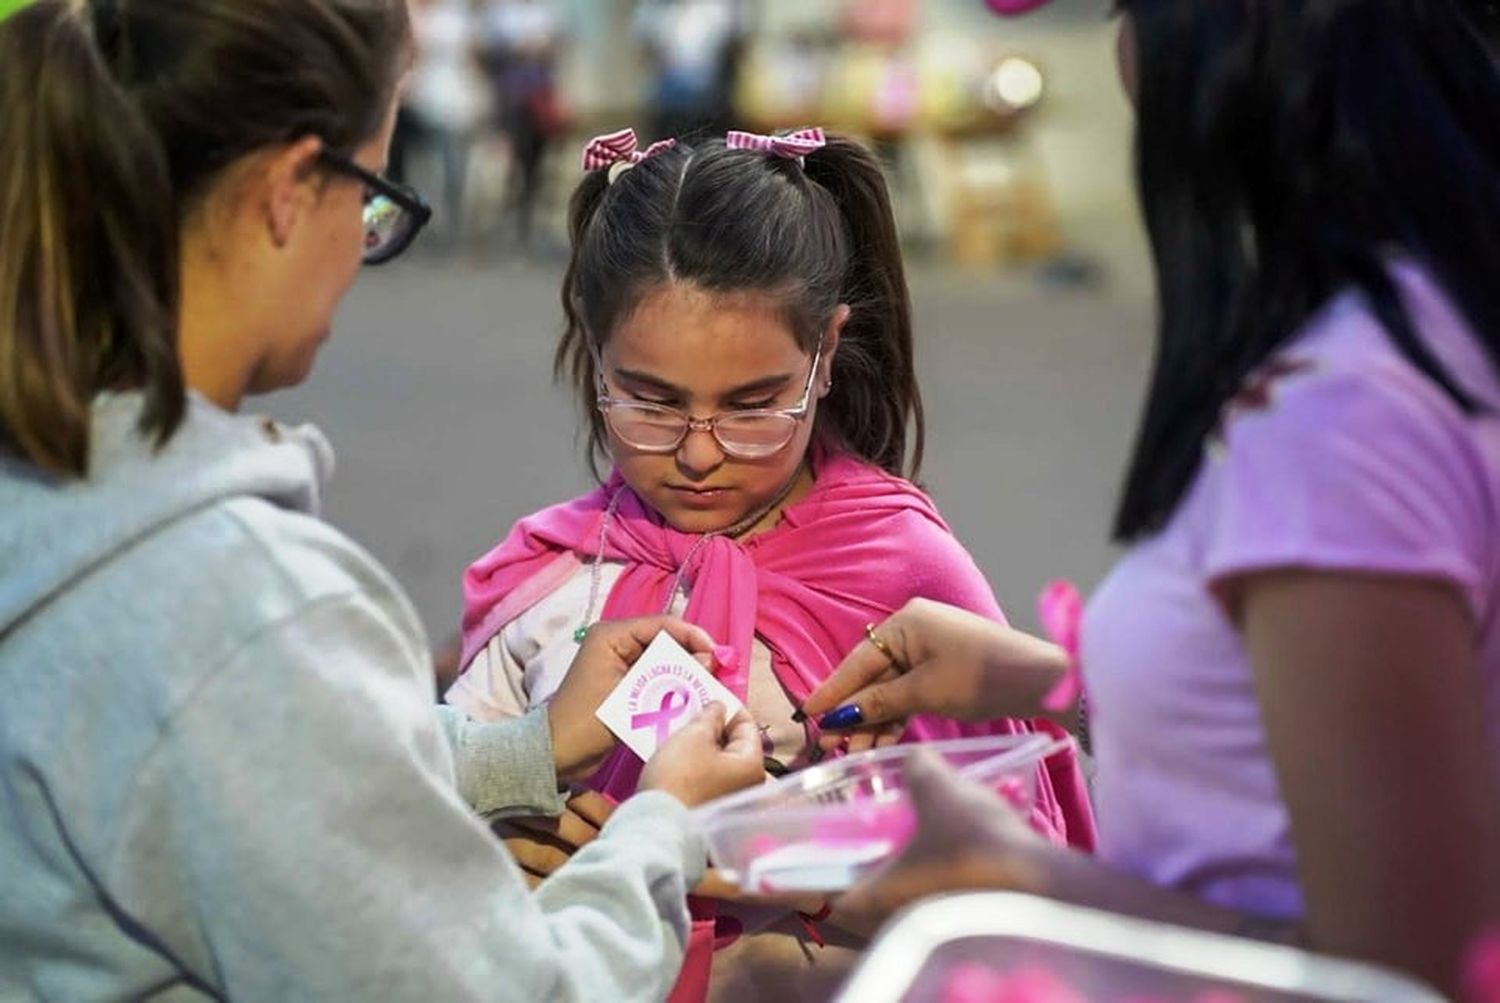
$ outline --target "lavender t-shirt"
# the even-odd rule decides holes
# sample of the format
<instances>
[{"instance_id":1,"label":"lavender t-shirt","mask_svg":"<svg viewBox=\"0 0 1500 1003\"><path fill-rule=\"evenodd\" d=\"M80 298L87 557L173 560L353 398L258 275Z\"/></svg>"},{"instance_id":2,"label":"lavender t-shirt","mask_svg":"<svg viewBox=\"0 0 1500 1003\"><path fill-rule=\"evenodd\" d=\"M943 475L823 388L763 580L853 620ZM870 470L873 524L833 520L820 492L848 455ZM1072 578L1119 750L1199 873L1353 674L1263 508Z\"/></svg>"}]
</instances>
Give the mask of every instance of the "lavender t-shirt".
<instances>
[{"instance_id":1,"label":"lavender t-shirt","mask_svg":"<svg viewBox=\"0 0 1500 1003\"><path fill-rule=\"evenodd\" d=\"M1454 583L1473 610L1484 675L1492 754L1500 757L1500 424L1500 380L1461 316L1426 273L1406 263L1392 269L1415 327L1447 370L1490 414L1471 417L1399 354L1358 295L1335 299L1228 409L1195 482L1164 530L1125 556L1091 601L1084 624L1083 659L1099 766L1096 787L1101 856L1115 867L1228 907L1291 920L1303 914L1288 819L1268 754L1244 642L1210 590L1216 582L1255 570L1291 567L1423 576Z\"/></svg>"}]
</instances>

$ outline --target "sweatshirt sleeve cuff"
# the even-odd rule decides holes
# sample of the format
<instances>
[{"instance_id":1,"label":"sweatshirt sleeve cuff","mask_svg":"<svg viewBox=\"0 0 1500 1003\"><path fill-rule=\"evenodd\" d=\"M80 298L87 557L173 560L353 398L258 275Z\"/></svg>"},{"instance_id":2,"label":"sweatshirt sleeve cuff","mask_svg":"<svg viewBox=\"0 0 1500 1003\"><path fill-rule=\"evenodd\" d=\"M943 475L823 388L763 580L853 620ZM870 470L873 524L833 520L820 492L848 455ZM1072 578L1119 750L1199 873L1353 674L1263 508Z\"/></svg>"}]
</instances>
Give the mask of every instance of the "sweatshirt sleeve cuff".
<instances>
[{"instance_id":1,"label":"sweatshirt sleeve cuff","mask_svg":"<svg viewBox=\"0 0 1500 1003\"><path fill-rule=\"evenodd\" d=\"M554 816L561 814L566 804L556 776L550 728L544 707L538 707L521 717L485 723L469 719L456 709L443 707L444 725L452 742L460 794L476 813L487 819L511 816L541 815Z\"/></svg>"}]
</instances>

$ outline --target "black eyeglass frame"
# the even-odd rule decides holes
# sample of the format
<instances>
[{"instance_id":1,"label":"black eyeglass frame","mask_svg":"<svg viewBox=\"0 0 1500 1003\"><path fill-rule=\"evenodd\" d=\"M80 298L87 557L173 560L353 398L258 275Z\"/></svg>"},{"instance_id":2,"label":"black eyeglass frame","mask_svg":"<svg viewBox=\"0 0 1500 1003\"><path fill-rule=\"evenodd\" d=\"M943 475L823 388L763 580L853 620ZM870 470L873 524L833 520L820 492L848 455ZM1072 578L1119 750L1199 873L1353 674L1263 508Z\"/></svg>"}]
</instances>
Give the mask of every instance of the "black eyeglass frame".
<instances>
[{"instance_id":1,"label":"black eyeglass frame","mask_svg":"<svg viewBox=\"0 0 1500 1003\"><path fill-rule=\"evenodd\" d=\"M431 219L432 209L415 189L391 181L365 168L348 157L324 149L318 157L329 168L359 181L375 194L384 197L397 206L411 218L411 225L400 237L374 254L365 254L363 264L373 266L387 263L406 251Z\"/></svg>"}]
</instances>

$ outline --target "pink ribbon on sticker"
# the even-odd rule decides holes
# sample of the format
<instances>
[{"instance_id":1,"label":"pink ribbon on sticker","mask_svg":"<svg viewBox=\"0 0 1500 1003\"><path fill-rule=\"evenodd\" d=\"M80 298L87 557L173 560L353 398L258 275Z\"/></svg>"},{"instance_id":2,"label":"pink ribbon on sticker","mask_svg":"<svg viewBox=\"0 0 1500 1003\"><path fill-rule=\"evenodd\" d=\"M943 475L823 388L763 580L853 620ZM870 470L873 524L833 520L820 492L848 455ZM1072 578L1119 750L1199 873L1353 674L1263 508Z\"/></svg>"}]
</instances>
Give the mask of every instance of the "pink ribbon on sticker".
<instances>
[{"instance_id":1,"label":"pink ribbon on sticker","mask_svg":"<svg viewBox=\"0 0 1500 1003\"><path fill-rule=\"evenodd\" d=\"M672 723L686 711L690 705L690 697L686 690L675 687L664 692L657 710L631 715L630 722L632 729L655 727L655 739L658 747L670 737Z\"/></svg>"},{"instance_id":2,"label":"pink ribbon on sticker","mask_svg":"<svg viewBox=\"0 0 1500 1003\"><path fill-rule=\"evenodd\" d=\"M1055 581L1044 589L1039 600L1039 614L1042 626L1053 642L1063 649L1069 659L1066 673L1043 698L1042 703L1046 710L1060 712L1076 705L1083 691L1080 650L1083 603L1079 590L1069 581Z\"/></svg>"}]
</instances>

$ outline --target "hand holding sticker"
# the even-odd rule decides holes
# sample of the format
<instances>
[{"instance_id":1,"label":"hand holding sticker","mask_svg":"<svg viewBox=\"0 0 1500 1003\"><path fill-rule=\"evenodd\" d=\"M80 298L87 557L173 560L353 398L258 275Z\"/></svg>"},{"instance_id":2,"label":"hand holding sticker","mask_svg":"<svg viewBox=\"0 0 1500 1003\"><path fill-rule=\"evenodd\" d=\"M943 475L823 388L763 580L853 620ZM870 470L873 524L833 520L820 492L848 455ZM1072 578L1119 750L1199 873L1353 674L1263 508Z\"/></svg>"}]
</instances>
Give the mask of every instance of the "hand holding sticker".
<instances>
[{"instance_id":1,"label":"hand holding sticker","mask_svg":"<svg viewBox=\"0 0 1500 1003\"><path fill-rule=\"evenodd\" d=\"M649 759L655 750L702 708L716 701L726 706L726 718L731 718L743 708L742 702L667 633L659 634L596 712L596 716L627 746L643 760Z\"/></svg>"}]
</instances>

